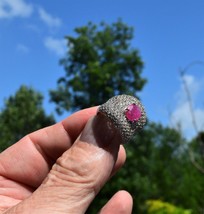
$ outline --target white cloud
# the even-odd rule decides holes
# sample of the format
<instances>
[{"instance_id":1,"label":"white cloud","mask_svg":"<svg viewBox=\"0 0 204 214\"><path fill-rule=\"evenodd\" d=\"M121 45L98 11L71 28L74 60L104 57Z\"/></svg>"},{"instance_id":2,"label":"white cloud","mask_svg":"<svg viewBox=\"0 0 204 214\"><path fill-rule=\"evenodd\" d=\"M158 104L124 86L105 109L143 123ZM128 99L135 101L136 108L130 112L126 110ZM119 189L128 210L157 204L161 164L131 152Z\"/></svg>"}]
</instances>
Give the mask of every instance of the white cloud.
<instances>
[{"instance_id":1,"label":"white cloud","mask_svg":"<svg viewBox=\"0 0 204 214\"><path fill-rule=\"evenodd\" d=\"M32 14L33 8L33 6L32 5L27 3L23 0L0 0L0 19L3 18L10 18L19 16L22 17L28 17Z\"/></svg>"},{"instance_id":2,"label":"white cloud","mask_svg":"<svg viewBox=\"0 0 204 214\"><path fill-rule=\"evenodd\" d=\"M56 39L51 37L47 37L44 42L45 46L51 51L52 51L59 56L63 56L61 55L65 54L66 50L66 40L64 39Z\"/></svg>"},{"instance_id":3,"label":"white cloud","mask_svg":"<svg viewBox=\"0 0 204 214\"><path fill-rule=\"evenodd\" d=\"M39 12L40 17L43 22L50 27L57 27L61 26L62 22L61 21L58 17L54 17L48 13L42 8L39 8L38 12Z\"/></svg>"},{"instance_id":4,"label":"white cloud","mask_svg":"<svg viewBox=\"0 0 204 214\"><path fill-rule=\"evenodd\" d=\"M177 94L177 97L180 103L181 103L185 102L187 98L186 89L184 85L184 81L185 83L186 84L192 98L195 99L198 94L198 93L201 88L202 81L196 80L194 76L190 75L186 75L184 76L183 76L181 80L181 84L180 89Z\"/></svg>"},{"instance_id":5,"label":"white cloud","mask_svg":"<svg viewBox=\"0 0 204 214\"><path fill-rule=\"evenodd\" d=\"M29 53L29 51L30 51L28 47L23 44L18 44L16 48L17 50L18 51L25 54Z\"/></svg>"},{"instance_id":6,"label":"white cloud","mask_svg":"<svg viewBox=\"0 0 204 214\"><path fill-rule=\"evenodd\" d=\"M171 122L174 127L178 126L178 124L180 125L184 135L188 138L191 138L196 135L196 132L193 123L193 118L195 119L197 127L200 130L204 130L204 109L199 107L195 101L196 99L194 98L198 97L200 98L202 103L202 96L200 96L200 93L203 93L202 88L203 90L203 80L201 79L195 79L195 77L191 75L186 75L184 76L184 80L186 83L192 100L193 112L193 116L192 118L192 113L190 109L189 101L187 97L183 82L182 80L181 82L181 86L178 92L176 97L177 99L176 103L176 107L171 116Z\"/></svg>"}]
</instances>

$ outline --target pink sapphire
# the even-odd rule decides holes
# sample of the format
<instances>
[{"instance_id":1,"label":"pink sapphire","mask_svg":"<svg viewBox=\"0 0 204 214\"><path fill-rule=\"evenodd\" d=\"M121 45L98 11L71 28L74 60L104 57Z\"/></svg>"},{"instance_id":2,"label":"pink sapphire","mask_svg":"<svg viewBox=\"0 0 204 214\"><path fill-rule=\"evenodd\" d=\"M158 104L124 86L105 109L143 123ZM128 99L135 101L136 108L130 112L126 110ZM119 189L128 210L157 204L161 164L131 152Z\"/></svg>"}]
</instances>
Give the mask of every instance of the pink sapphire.
<instances>
[{"instance_id":1,"label":"pink sapphire","mask_svg":"<svg viewBox=\"0 0 204 214\"><path fill-rule=\"evenodd\" d=\"M141 116L141 111L139 107L135 104L132 104L128 106L125 113L126 118L130 121L133 122L138 121Z\"/></svg>"}]
</instances>

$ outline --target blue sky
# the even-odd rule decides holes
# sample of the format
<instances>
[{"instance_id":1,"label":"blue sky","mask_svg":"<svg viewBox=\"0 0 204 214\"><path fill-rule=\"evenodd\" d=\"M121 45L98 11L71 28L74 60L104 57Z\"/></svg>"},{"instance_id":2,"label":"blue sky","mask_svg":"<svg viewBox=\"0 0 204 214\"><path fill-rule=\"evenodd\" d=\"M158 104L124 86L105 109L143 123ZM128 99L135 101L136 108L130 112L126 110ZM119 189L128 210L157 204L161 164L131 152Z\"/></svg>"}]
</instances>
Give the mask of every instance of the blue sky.
<instances>
[{"instance_id":1,"label":"blue sky","mask_svg":"<svg viewBox=\"0 0 204 214\"><path fill-rule=\"evenodd\" d=\"M134 27L135 31L135 36L132 42L133 46L138 49L145 64L143 76L147 78L148 82L140 96L147 110L148 118L152 121L161 122L166 125L170 125L175 126L179 122L185 135L190 138L194 134L188 105L179 74L179 69L183 69L190 63L196 61L204 61L204 0L145 0L141 1L135 0L100 0L102 1L90 0L85 1L79 0L72 1L62 0L45 1L13 0L0 0L0 105L2 108L4 99L14 93L23 84L33 87L44 94L45 98L44 106L48 113L54 112L54 104L49 103L48 89L55 89L57 79L64 74L63 67L59 66L59 60L63 55L66 49L64 38L65 35L73 35L74 28L85 25L89 21L96 23L103 21L110 23L115 22L120 17L127 24ZM204 90L204 66L198 63L190 67L187 71L185 78L192 95L195 115L199 128L204 128L203 94ZM56 117L59 120L63 117Z\"/></svg>"}]
</instances>

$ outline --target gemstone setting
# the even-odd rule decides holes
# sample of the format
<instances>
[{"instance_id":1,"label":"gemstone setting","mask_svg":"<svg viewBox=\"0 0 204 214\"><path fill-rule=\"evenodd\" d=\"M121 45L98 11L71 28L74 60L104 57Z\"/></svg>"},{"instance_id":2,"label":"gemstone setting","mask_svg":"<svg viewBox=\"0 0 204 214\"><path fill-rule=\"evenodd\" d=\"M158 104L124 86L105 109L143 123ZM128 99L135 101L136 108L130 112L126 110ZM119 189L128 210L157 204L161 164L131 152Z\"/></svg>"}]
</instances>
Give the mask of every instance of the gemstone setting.
<instances>
[{"instance_id":1,"label":"gemstone setting","mask_svg":"<svg viewBox=\"0 0 204 214\"><path fill-rule=\"evenodd\" d=\"M138 106L134 103L132 104L131 104L126 108L125 115L128 121L133 122L135 122L139 120L142 114L140 109L139 106Z\"/></svg>"}]
</instances>

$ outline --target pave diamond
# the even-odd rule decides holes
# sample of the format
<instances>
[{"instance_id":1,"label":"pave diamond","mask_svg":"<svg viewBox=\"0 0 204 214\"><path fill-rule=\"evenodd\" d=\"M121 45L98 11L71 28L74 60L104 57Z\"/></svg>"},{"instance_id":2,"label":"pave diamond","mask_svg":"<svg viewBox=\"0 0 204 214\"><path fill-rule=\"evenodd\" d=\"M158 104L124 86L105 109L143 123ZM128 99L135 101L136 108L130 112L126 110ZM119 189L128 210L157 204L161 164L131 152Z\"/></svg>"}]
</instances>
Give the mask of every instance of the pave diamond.
<instances>
[{"instance_id":1,"label":"pave diamond","mask_svg":"<svg viewBox=\"0 0 204 214\"><path fill-rule=\"evenodd\" d=\"M132 96L128 95L119 95L109 99L108 101L100 106L98 110L98 113L102 114L108 118L119 132L121 135L123 143L127 143L132 137L134 135L140 130L142 129L146 122L146 114L143 106L140 101L136 98Z\"/></svg>"}]
</instances>

